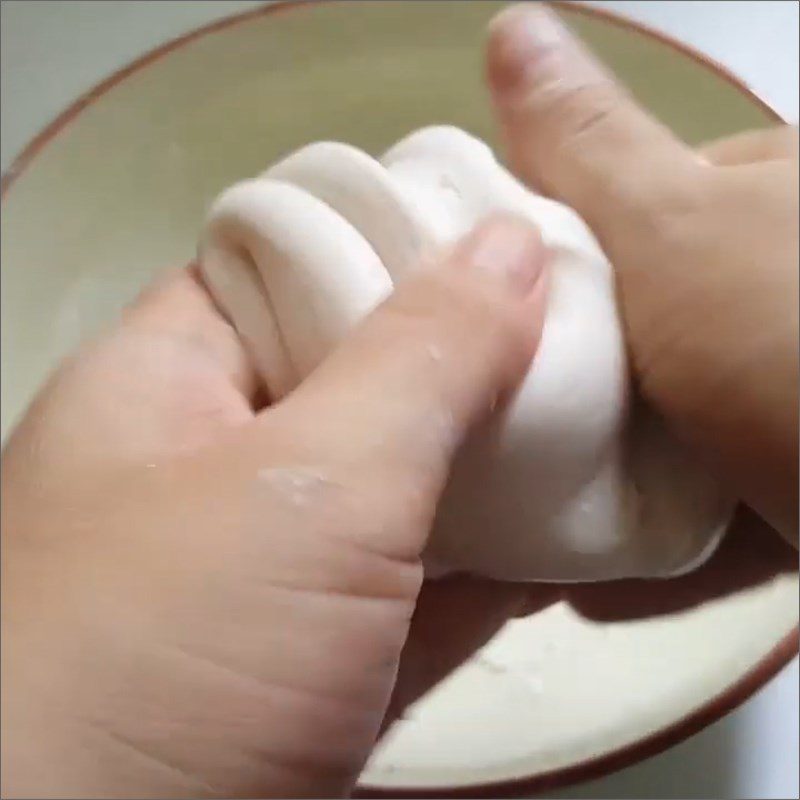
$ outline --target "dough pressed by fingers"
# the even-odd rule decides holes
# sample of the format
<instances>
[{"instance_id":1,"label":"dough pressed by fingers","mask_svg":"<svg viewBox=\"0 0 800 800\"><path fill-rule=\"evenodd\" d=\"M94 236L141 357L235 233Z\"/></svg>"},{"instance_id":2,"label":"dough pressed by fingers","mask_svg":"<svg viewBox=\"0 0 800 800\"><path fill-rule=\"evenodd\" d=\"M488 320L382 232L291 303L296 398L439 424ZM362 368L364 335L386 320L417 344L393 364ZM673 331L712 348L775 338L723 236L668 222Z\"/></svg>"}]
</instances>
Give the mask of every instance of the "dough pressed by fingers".
<instances>
[{"instance_id":1,"label":"dough pressed by fingers","mask_svg":"<svg viewBox=\"0 0 800 800\"><path fill-rule=\"evenodd\" d=\"M484 143L456 128L441 126L418 130L391 148L379 162L349 145L324 142L303 147L258 177L230 188L212 206L199 247L200 262L211 292L240 334L273 400L291 391L424 254L455 241L489 213L506 209L534 221L553 254L548 305L540 345L526 378L510 405L467 443L456 460L424 558L429 575L459 571L510 581L595 581L634 577L669 577L697 567L713 552L732 515L733 503L670 434L657 415L633 395L615 292L613 270L585 222L570 208L529 191L507 172Z\"/></svg>"}]
</instances>

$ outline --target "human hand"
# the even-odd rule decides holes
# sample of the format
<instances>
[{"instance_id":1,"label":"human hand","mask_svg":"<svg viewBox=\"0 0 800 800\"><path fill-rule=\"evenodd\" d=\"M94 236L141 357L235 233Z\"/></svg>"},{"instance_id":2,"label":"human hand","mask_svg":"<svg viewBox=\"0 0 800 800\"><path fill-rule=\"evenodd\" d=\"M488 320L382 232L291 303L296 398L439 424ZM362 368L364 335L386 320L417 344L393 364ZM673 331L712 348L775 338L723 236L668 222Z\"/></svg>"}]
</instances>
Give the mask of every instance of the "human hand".
<instances>
[{"instance_id":1,"label":"human hand","mask_svg":"<svg viewBox=\"0 0 800 800\"><path fill-rule=\"evenodd\" d=\"M525 588L458 579L425 589L408 632L423 577L419 559L452 455L468 429L524 375L538 341L546 283L542 242L527 224L501 217L483 224L439 263L407 280L296 392L272 408L258 411L255 375L233 331L217 313L194 270L175 273L142 297L114 330L87 346L55 374L12 436L2 459L3 732L3 796L331 796L349 791L379 732L394 688L393 714L481 643L526 600Z\"/></svg>"},{"instance_id":2,"label":"human hand","mask_svg":"<svg viewBox=\"0 0 800 800\"><path fill-rule=\"evenodd\" d=\"M713 557L699 568L686 575L667 581L629 580L603 584L599 583L569 587L565 593L574 609L594 621L610 621L658 616L697 606L710 600L760 585L781 574L797 573L798 566L796 550L771 533L769 526L753 512L742 505L738 510L725 537ZM706 144L699 152L712 163L721 165L749 159L767 161L797 150L797 128L787 126L765 131L748 132ZM531 601L536 608L536 597Z\"/></svg>"},{"instance_id":3,"label":"human hand","mask_svg":"<svg viewBox=\"0 0 800 800\"><path fill-rule=\"evenodd\" d=\"M748 504L789 539L796 542L798 518L798 130L786 127L749 134L710 146L701 158L642 110L546 8L534 5L513 7L503 12L492 25L488 48L488 78L513 167L525 181L570 204L587 219L616 268L619 292L635 373L644 394Z\"/></svg>"}]
</instances>

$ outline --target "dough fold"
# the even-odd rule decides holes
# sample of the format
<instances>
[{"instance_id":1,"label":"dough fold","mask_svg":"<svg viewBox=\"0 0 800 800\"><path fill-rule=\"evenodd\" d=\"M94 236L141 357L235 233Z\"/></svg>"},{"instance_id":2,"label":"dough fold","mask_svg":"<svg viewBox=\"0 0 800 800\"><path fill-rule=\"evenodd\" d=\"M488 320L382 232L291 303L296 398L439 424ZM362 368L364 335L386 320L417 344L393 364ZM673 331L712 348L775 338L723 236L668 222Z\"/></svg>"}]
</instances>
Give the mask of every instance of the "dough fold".
<instances>
[{"instance_id":1,"label":"dough fold","mask_svg":"<svg viewBox=\"0 0 800 800\"><path fill-rule=\"evenodd\" d=\"M455 127L432 127L416 131L395 145L378 161L349 145L327 142L309 145L288 156L257 178L228 188L212 205L199 246L199 260L210 290L250 351L264 385L275 401L291 391L359 320L391 292L393 284L426 254L454 241L490 212L507 209L534 221L553 253L550 293L541 343L529 372L511 404L471 438L458 457L424 557L428 576L457 571L512 581L589 581L678 575L699 565L713 552L732 515L733 503L665 428L658 416L631 394L630 376L615 295L613 269L585 223L572 209L527 190L502 167L485 144Z\"/></svg>"}]
</instances>

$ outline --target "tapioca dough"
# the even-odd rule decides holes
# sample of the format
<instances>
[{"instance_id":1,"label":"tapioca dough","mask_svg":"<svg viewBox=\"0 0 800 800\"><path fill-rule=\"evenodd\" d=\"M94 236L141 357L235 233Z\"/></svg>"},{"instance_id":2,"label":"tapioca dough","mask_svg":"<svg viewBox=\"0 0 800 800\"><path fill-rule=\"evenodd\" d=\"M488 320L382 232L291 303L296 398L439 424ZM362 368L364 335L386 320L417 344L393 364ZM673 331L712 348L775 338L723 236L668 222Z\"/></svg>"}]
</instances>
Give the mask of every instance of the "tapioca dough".
<instances>
[{"instance_id":1,"label":"tapioca dough","mask_svg":"<svg viewBox=\"0 0 800 800\"><path fill-rule=\"evenodd\" d=\"M546 316L539 350L517 395L461 450L443 498L424 559L429 577L462 571L508 581L597 581L633 577L669 577L695 568L713 552L731 516L733 504L666 429L659 417L633 395L615 292L613 268L585 223L571 208L531 192L514 179L484 143L453 127L429 127L410 134L377 160L350 145L330 142L313 143L289 155L258 177L230 187L212 205L200 243L199 258L209 288L243 340L272 399L280 399L304 379L348 331L391 292L394 284L426 255L456 240L492 211L509 210L533 220L553 254Z\"/></svg>"}]
</instances>

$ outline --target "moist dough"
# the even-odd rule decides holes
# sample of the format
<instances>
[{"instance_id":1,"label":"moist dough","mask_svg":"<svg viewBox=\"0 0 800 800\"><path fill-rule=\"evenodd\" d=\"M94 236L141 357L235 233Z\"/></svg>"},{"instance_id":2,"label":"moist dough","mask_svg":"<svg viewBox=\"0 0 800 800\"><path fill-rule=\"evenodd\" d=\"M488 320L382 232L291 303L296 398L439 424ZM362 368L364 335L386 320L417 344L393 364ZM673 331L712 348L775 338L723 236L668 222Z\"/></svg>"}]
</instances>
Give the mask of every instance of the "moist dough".
<instances>
[{"instance_id":1,"label":"moist dough","mask_svg":"<svg viewBox=\"0 0 800 800\"><path fill-rule=\"evenodd\" d=\"M458 457L424 557L428 575L459 571L512 581L587 581L675 575L694 568L713 551L731 516L733 504L669 434L658 417L631 394L630 378L615 296L612 268L585 223L572 209L527 190L500 165L486 144L453 127L429 127L410 134L377 161L356 148L333 142L314 143L290 155L256 179L242 182L225 191L212 206L200 245L200 262L211 291L243 339L273 400L290 392L359 320L391 292L393 284L427 253L453 242L491 211L511 210L536 222L553 254L547 312L539 350L520 389L510 405L470 439Z\"/></svg>"}]
</instances>

